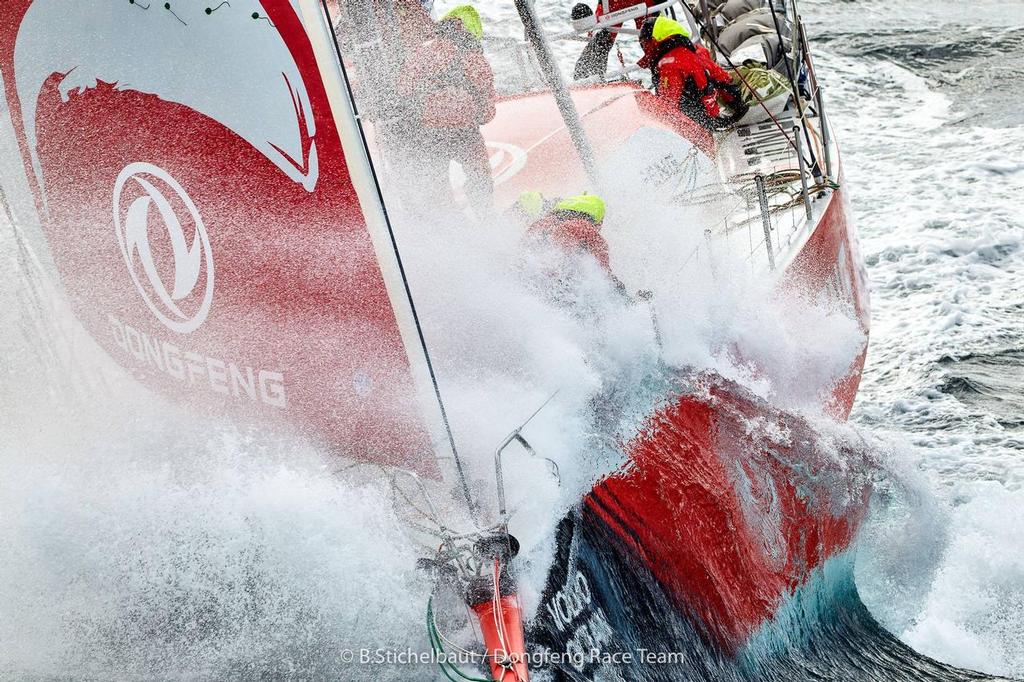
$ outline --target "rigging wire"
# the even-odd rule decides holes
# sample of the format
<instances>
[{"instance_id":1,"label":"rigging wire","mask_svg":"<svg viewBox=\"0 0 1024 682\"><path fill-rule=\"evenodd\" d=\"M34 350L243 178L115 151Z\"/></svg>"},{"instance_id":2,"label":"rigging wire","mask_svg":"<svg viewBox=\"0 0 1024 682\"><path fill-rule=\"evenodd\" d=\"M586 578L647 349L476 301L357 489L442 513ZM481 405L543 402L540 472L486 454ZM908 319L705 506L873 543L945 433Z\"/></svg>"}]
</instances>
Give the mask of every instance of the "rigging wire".
<instances>
[{"instance_id":1,"label":"rigging wire","mask_svg":"<svg viewBox=\"0 0 1024 682\"><path fill-rule=\"evenodd\" d=\"M760 96L755 88L750 84L731 59L728 54L724 52L708 26L694 15L694 19L700 24L703 29L702 34L705 34L717 51L723 57L730 68L735 71L740 79L767 114L793 149L797 149L795 142L789 135L778 120L771 112L764 101Z\"/></svg>"},{"instance_id":2,"label":"rigging wire","mask_svg":"<svg viewBox=\"0 0 1024 682\"><path fill-rule=\"evenodd\" d=\"M352 93L352 85L345 64L337 33L328 19L330 15L326 0L321 0L326 25L333 40L340 70L348 97L357 126L371 176L387 229L415 326L420 346L422 350L448 442L451 448L457 475L460 481L461 491L471 514L478 512L478 506L471 493L465 469L458 450L449 418L441 392L434 364L429 352L426 338L397 241L389 210L384 198L382 186L375 167L370 160L370 150L357 103Z\"/></svg>"},{"instance_id":3,"label":"rigging wire","mask_svg":"<svg viewBox=\"0 0 1024 682\"><path fill-rule=\"evenodd\" d=\"M783 58L786 68L787 76L793 92L798 114L801 122L805 122L805 114L796 78L793 73L797 53L794 51L794 65L790 61L789 56L783 50ZM768 0L776 31L779 37L780 51L785 47L778 15L775 9L774 0ZM814 153L810 137L806 130L806 125L804 125L804 134L811 154L812 174L820 175L817 158ZM799 32L800 28L797 23L799 17L795 16L790 19L795 31ZM790 40L794 47L799 49L798 36L791 35Z\"/></svg>"},{"instance_id":4,"label":"rigging wire","mask_svg":"<svg viewBox=\"0 0 1024 682\"><path fill-rule=\"evenodd\" d=\"M451 675L449 670L463 680L470 682L496 682L492 679L478 678L466 674L453 664L448 663L443 656L445 652L440 633L436 625L435 614L433 608L433 596L428 600L427 613L427 621L428 637L439 666L447 679L453 682L460 682Z\"/></svg>"},{"instance_id":5,"label":"rigging wire","mask_svg":"<svg viewBox=\"0 0 1024 682\"><path fill-rule=\"evenodd\" d=\"M504 654L503 659L507 659L510 653L505 634L503 619L503 611L501 599L500 580L500 561L495 558L493 569L493 584L492 607L492 614L502 653ZM504 682L506 671L498 682ZM504 660L498 663L504 667Z\"/></svg>"}]
</instances>

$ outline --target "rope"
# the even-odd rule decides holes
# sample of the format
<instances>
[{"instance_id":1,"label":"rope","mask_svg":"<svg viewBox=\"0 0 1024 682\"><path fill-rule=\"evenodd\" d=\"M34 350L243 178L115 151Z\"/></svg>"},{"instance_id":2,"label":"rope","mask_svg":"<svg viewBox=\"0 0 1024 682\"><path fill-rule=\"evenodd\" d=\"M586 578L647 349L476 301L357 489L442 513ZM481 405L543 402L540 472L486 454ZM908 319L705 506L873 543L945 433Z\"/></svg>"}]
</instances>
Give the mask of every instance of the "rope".
<instances>
[{"instance_id":1,"label":"rope","mask_svg":"<svg viewBox=\"0 0 1024 682\"><path fill-rule=\"evenodd\" d=\"M706 34L707 38L721 55L732 70L736 72L742 82L748 89L761 107L774 123L787 141L794 150L798 149L794 141L788 134L779 121L771 112L756 90L752 87L743 74L739 72L738 67L734 64L729 56L721 47L707 26L701 23L702 33ZM696 20L700 23L699 19Z\"/></svg>"},{"instance_id":2,"label":"rope","mask_svg":"<svg viewBox=\"0 0 1024 682\"><path fill-rule=\"evenodd\" d=\"M433 610L433 596L428 600L427 613L427 623L428 635L432 649L435 654L444 654L445 650L441 641L441 636L437 628ZM463 680L470 682L496 682L492 679L488 679L473 677L464 673L453 664L446 664L442 656L437 656L438 665L445 676L451 682L458 682L460 681L451 675L453 673Z\"/></svg>"},{"instance_id":3,"label":"rope","mask_svg":"<svg viewBox=\"0 0 1024 682\"><path fill-rule=\"evenodd\" d=\"M507 643L505 639L504 624L500 617L502 610L500 588L500 563L498 559L495 559L493 569L492 615L494 619L496 630L503 650L507 655L508 651Z\"/></svg>"},{"instance_id":4,"label":"rope","mask_svg":"<svg viewBox=\"0 0 1024 682\"><path fill-rule=\"evenodd\" d=\"M824 158L825 154L824 147L824 143L818 132L813 126L809 120L807 119L805 128L809 134L813 137L819 158ZM817 112L820 120L823 116L823 112Z\"/></svg>"},{"instance_id":5,"label":"rope","mask_svg":"<svg viewBox=\"0 0 1024 682\"><path fill-rule=\"evenodd\" d=\"M444 642L458 652L474 659L479 659L485 662L494 661L504 669L499 680L491 680L469 676L460 670L454 664L446 663L441 656L437 657L439 666L447 678L453 682L459 682L452 674L469 682L505 682L507 676L511 673L517 682L524 682L515 664L508 646L507 634L503 620L503 609L500 590L500 561L495 559L493 572L494 590L492 601L492 608L495 627L504 656L499 659L498 654L478 654L465 649L445 637L438 628L433 608L433 596L428 600L427 611L427 627L430 644L435 654L445 654Z\"/></svg>"},{"instance_id":6,"label":"rope","mask_svg":"<svg viewBox=\"0 0 1024 682\"><path fill-rule=\"evenodd\" d=\"M767 196L777 196L781 194L787 194L790 200L785 203L774 205L769 208L769 214L775 215L803 205L803 200L802 191L798 192L794 191L786 191L792 186L788 185L774 187L777 191L772 192ZM808 187L808 195L813 194L830 189L839 189L840 185L830 181L815 184ZM740 221L739 225L746 225L757 221L761 219L761 215L755 215Z\"/></svg>"},{"instance_id":7,"label":"rope","mask_svg":"<svg viewBox=\"0 0 1024 682\"><path fill-rule=\"evenodd\" d=\"M508 668L505 663L506 659L510 656L509 648L507 642L503 619L503 607L501 599L500 582L500 560L495 558L493 569L493 581L492 614L501 649L504 655L500 661L496 660L504 669L498 682L504 682L506 676L510 671L514 673L518 680L518 674L514 668Z\"/></svg>"}]
</instances>

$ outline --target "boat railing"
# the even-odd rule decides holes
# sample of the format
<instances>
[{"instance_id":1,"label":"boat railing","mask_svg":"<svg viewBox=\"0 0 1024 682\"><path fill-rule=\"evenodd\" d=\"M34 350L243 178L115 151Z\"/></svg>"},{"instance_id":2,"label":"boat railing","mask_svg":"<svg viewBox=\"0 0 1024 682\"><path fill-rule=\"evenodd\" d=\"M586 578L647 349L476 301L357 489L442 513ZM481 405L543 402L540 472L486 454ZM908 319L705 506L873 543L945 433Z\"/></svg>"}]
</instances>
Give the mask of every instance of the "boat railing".
<instances>
[{"instance_id":1,"label":"boat railing","mask_svg":"<svg viewBox=\"0 0 1024 682\"><path fill-rule=\"evenodd\" d=\"M770 270L776 269L791 251L794 244L812 231L833 186L810 172L802 143L803 135L798 123L792 127L790 136L795 148L790 148L786 161L777 165L772 173L757 173L746 181L746 194L752 197L746 216L740 211L738 219L746 222L750 237L749 259L753 264L766 259Z\"/></svg>"},{"instance_id":2,"label":"boat railing","mask_svg":"<svg viewBox=\"0 0 1024 682\"><path fill-rule=\"evenodd\" d=\"M599 18L593 14L571 21L572 27L569 31L547 34L550 40L572 40L587 41L591 33L604 30L614 33L633 35L639 35L640 30L629 25L640 20L666 13L678 19L682 17L696 36L697 23L689 8L683 0L669 0L650 6L644 2L613 12L609 11L609 0L602 0L602 13Z\"/></svg>"},{"instance_id":3,"label":"boat railing","mask_svg":"<svg viewBox=\"0 0 1024 682\"><path fill-rule=\"evenodd\" d=\"M820 144L825 166L825 178L832 181L836 179L835 170L833 166L832 141L831 131L825 107L824 94L817 77L814 61L807 39L805 27L801 18L797 14L797 34L802 62L807 73L811 99L820 123ZM811 123L805 121L805 125L811 125Z\"/></svg>"},{"instance_id":4,"label":"boat railing","mask_svg":"<svg viewBox=\"0 0 1024 682\"><path fill-rule=\"evenodd\" d=\"M719 209L707 211L719 216L711 221L706 230L706 238L684 257L684 264L709 259L713 268L719 252L742 254L752 270L774 270L785 265L795 246L812 231L816 220L822 213L834 184L812 173L803 147L800 127L794 111L776 121L751 125L733 131L722 139L718 161L724 180L717 188L710 186L693 198L679 197L678 201L685 204L717 203ZM748 154L754 156L758 161L748 163Z\"/></svg>"},{"instance_id":5,"label":"boat railing","mask_svg":"<svg viewBox=\"0 0 1024 682\"><path fill-rule=\"evenodd\" d=\"M539 455L530 442L521 434L530 422L554 400L559 392L555 392L528 418L507 436L496 449L494 456L496 495L498 506L498 524L507 532L510 514L508 509L504 479L504 470L503 459L506 452L513 444L518 444L531 457L539 459L547 463L555 480L561 483L561 474L558 464L552 459Z\"/></svg>"},{"instance_id":6,"label":"boat railing","mask_svg":"<svg viewBox=\"0 0 1024 682\"><path fill-rule=\"evenodd\" d=\"M785 74L791 89L791 101L781 116L772 115L763 102L758 102L770 117L762 126L768 137L762 143L771 150L770 162L743 176L733 178L741 187L740 193L756 197L756 205L737 212L738 220L746 223L751 247L749 257L752 263L765 259L770 269L774 269L795 238L812 227L816 217L815 204L837 188L831 132L825 109L824 94L817 77L804 26L796 0L767 0L779 34L783 32L778 16L784 16L791 39L792 53L784 59ZM698 18L706 28L705 35L711 35L710 42L715 43L715 21L704 0L700 0L702 15ZM744 131L735 131L736 136L754 137L751 127ZM740 149L746 150L741 140Z\"/></svg>"}]
</instances>

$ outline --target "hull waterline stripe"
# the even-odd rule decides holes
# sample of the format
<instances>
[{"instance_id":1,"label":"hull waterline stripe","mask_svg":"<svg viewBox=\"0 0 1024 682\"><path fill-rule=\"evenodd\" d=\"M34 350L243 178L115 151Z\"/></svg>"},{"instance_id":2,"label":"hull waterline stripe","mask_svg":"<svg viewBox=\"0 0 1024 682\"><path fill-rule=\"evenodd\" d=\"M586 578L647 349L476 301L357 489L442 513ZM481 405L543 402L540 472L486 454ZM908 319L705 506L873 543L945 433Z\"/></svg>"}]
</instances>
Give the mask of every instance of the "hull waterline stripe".
<instances>
[{"instance_id":1,"label":"hull waterline stripe","mask_svg":"<svg viewBox=\"0 0 1024 682\"><path fill-rule=\"evenodd\" d=\"M601 497L608 497L602 501L602 506L610 510L614 509L619 518L624 519L628 516L633 521L633 525L627 524L623 519L623 525L632 528L636 528L638 533L640 529L650 531L644 519L636 512L634 508L625 505L607 485L602 485L594 488L593 493L599 493Z\"/></svg>"}]
</instances>

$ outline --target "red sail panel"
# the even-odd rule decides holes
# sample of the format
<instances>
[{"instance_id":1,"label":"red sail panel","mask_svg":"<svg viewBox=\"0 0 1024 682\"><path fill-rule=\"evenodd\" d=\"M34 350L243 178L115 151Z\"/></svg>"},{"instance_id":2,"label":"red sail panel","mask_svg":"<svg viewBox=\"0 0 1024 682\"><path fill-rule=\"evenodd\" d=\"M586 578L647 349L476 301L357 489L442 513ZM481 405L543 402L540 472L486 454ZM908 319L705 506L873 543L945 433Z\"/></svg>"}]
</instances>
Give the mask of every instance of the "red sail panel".
<instances>
[{"instance_id":1,"label":"red sail panel","mask_svg":"<svg viewBox=\"0 0 1024 682\"><path fill-rule=\"evenodd\" d=\"M205 7L148 3L67 3L62 0L35 0L7 6L0 21L0 74L46 238L74 312L102 348L146 385L191 405L224 414L289 425L349 456L436 474L428 432L418 406L410 362L352 180L311 44L289 0L265 0L256 13L225 5L207 14Z\"/></svg>"}]
</instances>

